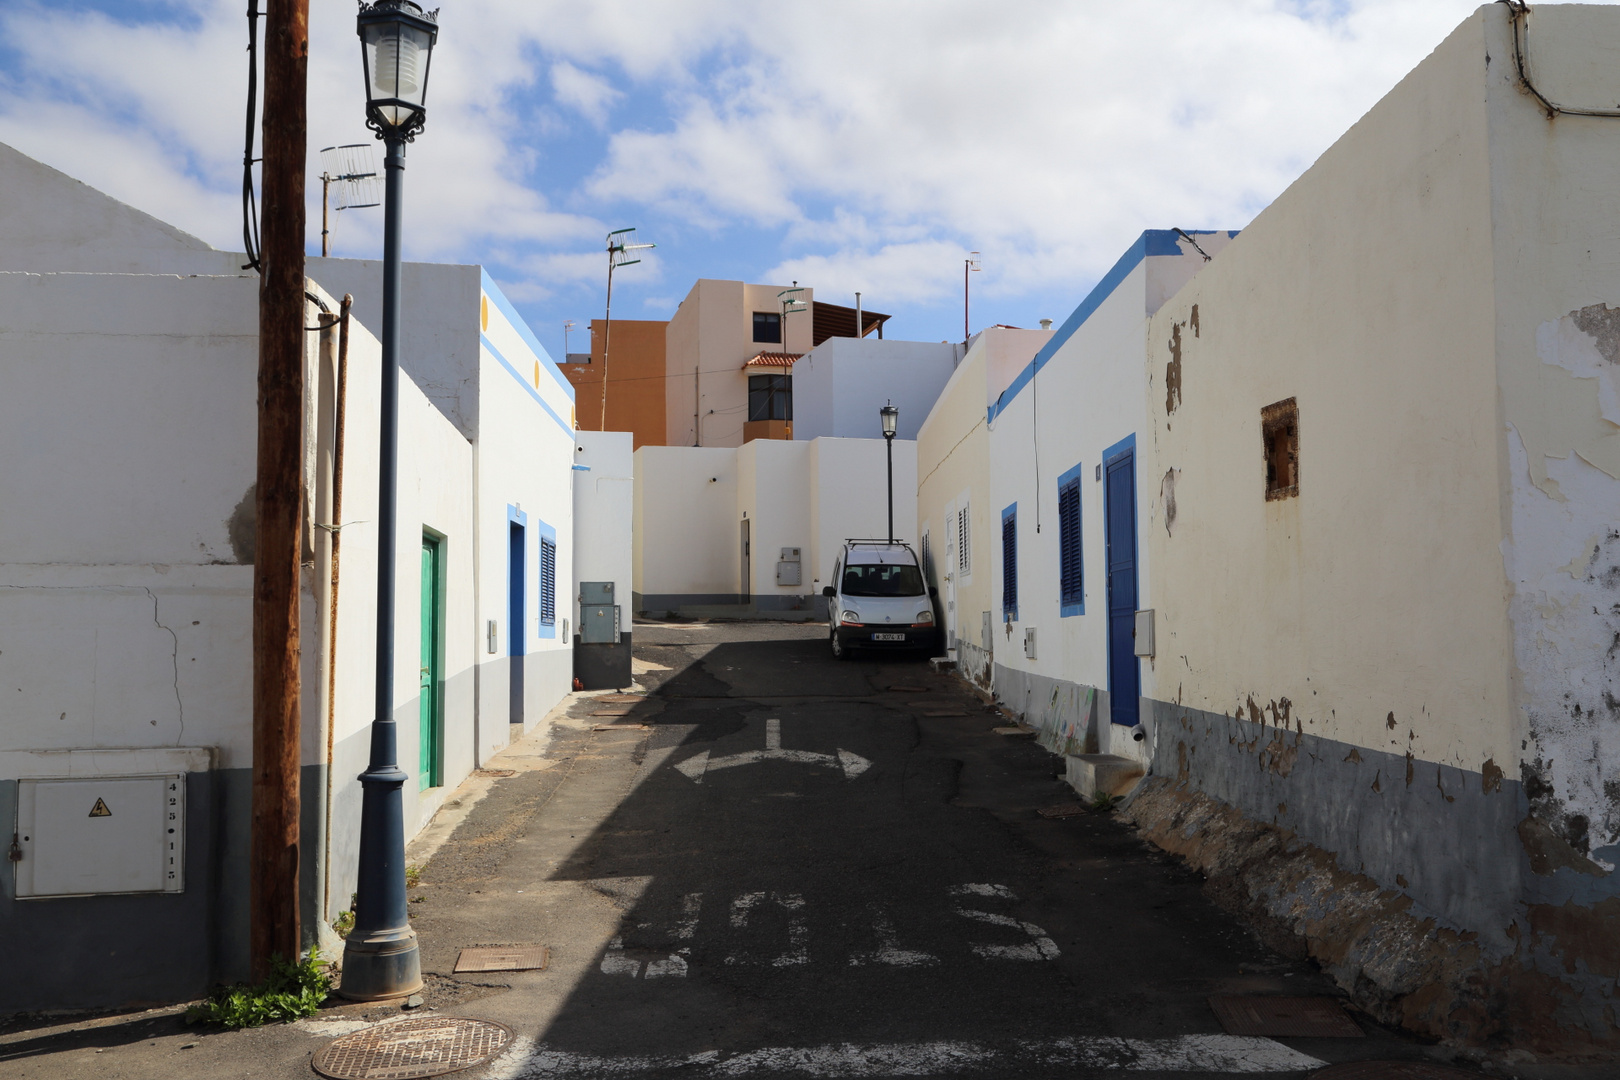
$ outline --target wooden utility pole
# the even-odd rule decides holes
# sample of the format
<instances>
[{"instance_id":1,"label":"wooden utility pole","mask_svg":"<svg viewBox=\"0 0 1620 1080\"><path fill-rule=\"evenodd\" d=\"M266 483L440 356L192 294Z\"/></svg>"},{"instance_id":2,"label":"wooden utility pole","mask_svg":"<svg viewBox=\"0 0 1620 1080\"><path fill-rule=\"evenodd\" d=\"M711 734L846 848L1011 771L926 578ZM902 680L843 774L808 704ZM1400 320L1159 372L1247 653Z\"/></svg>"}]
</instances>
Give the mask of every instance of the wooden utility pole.
<instances>
[{"instance_id":1,"label":"wooden utility pole","mask_svg":"<svg viewBox=\"0 0 1620 1080\"><path fill-rule=\"evenodd\" d=\"M253 631L253 763L250 889L250 953L254 978L266 976L272 954L296 961L300 951L299 890L300 642L299 607L302 552L305 280L305 202L308 0L268 0L265 14L260 318L259 323L258 438Z\"/></svg>"}]
</instances>

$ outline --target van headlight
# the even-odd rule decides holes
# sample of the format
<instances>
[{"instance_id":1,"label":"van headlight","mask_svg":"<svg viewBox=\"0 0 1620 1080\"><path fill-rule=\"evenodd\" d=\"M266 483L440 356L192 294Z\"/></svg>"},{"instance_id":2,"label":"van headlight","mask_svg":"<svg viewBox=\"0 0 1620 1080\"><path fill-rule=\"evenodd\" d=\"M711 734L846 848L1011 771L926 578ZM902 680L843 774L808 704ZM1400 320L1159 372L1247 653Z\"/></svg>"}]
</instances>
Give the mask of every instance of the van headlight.
<instances>
[{"instance_id":1,"label":"van headlight","mask_svg":"<svg viewBox=\"0 0 1620 1080\"><path fill-rule=\"evenodd\" d=\"M934 622L934 616L932 610L925 610L917 613L915 625L932 625Z\"/></svg>"},{"instance_id":2,"label":"van headlight","mask_svg":"<svg viewBox=\"0 0 1620 1080\"><path fill-rule=\"evenodd\" d=\"M841 624L857 626L862 625L860 616L857 612L850 610L845 610L841 612Z\"/></svg>"}]
</instances>

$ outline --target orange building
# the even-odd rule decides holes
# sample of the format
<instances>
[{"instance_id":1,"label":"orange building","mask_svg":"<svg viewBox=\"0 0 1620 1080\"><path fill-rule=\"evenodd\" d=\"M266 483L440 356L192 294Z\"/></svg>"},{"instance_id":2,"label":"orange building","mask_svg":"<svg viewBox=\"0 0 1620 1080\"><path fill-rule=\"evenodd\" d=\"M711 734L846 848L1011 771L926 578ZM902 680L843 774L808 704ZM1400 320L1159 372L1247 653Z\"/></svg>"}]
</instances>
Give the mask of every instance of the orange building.
<instances>
[{"instance_id":1,"label":"orange building","mask_svg":"<svg viewBox=\"0 0 1620 1080\"><path fill-rule=\"evenodd\" d=\"M576 424L579 430L630 431L634 447L665 444L665 359L666 321L613 320L607 366L606 427L602 422L603 320L590 321L591 352L587 363L574 362L578 354L572 354L559 366L575 389Z\"/></svg>"}]
</instances>

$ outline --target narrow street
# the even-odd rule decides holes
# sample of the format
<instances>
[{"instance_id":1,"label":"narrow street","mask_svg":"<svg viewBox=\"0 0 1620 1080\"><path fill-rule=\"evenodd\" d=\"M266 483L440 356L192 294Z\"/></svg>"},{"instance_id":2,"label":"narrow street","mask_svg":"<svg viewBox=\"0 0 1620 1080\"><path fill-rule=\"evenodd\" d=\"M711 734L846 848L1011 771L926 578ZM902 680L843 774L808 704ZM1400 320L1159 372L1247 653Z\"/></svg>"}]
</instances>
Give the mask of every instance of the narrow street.
<instances>
[{"instance_id":1,"label":"narrow street","mask_svg":"<svg viewBox=\"0 0 1620 1080\"><path fill-rule=\"evenodd\" d=\"M518 1036L508 1053L466 1077L1107 1076L1304 1075L1326 1062L1368 1058L1436 1060L1427 1048L1370 1025L1365 1039L1268 1039L1224 1035L1206 1000L1211 993L1334 993L1310 964L1277 955L1203 896L1199 877L1141 843L1104 813L1045 819L1036 810L1076 799L1054 774L1055 759L1029 739L992 732L1007 721L954 679L913 660L834 662L819 624L637 625L636 650L644 702L575 694L556 717L548 746L542 730L490 763L411 850L434 846L410 895L427 978L426 1008L505 1023ZM302 1076L326 1039L400 1013L391 1005L339 1005L301 1023L230 1034L184 1027L174 1011L0 1034L0 1075L21 1077ZM471 945L548 945L546 971L453 975L459 950Z\"/></svg>"}]
</instances>

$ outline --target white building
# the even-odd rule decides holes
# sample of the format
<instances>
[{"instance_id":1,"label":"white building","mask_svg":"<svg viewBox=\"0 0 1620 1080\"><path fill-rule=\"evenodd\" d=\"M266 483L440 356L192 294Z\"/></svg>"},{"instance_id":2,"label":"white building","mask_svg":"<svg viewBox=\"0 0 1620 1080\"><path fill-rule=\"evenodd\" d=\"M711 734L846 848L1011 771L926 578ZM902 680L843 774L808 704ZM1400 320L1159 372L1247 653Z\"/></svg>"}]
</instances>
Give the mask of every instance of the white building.
<instances>
[{"instance_id":1,"label":"white building","mask_svg":"<svg viewBox=\"0 0 1620 1080\"><path fill-rule=\"evenodd\" d=\"M759 439L734 448L644 446L635 452L634 607L637 614L704 613L704 609L723 608L725 614L816 620L826 617L826 600L820 595L846 538L888 536L888 464L884 440L819 438L808 442ZM916 542L917 443L896 438L893 443L894 537Z\"/></svg>"},{"instance_id":2,"label":"white building","mask_svg":"<svg viewBox=\"0 0 1620 1080\"><path fill-rule=\"evenodd\" d=\"M630 688L632 675L633 577L634 458L632 433L578 431L574 484L574 673L584 689Z\"/></svg>"},{"instance_id":3,"label":"white building","mask_svg":"<svg viewBox=\"0 0 1620 1080\"><path fill-rule=\"evenodd\" d=\"M831 336L792 364L793 438L804 442L822 437L867 438L881 435L880 407L890 402L898 409L897 438L913 440L965 352L961 344L920 342Z\"/></svg>"},{"instance_id":4,"label":"white building","mask_svg":"<svg viewBox=\"0 0 1620 1080\"><path fill-rule=\"evenodd\" d=\"M986 407L989 498L975 501L988 541L980 573L987 573L990 617L996 650L992 680L996 695L1052 735L1048 743L1069 751L1120 755L1147 762L1149 749L1139 724L1138 698L1144 693L1134 643L1135 611L1152 607L1150 566L1138 538L1145 533L1147 497L1136 463L1148 413L1144 396L1150 315L1206 264L1204 254L1215 255L1232 233L1152 230L1142 233L1043 346L993 396Z\"/></svg>"},{"instance_id":5,"label":"white building","mask_svg":"<svg viewBox=\"0 0 1620 1080\"><path fill-rule=\"evenodd\" d=\"M917 435L919 532L925 575L940 595L946 650L962 674L987 690L992 686L998 633L992 610L991 562L995 533L990 522L991 490L987 411L1038 350L1052 338L1052 331L991 327L973 336L962 360L932 406Z\"/></svg>"},{"instance_id":6,"label":"white building","mask_svg":"<svg viewBox=\"0 0 1620 1080\"><path fill-rule=\"evenodd\" d=\"M9 942L50 941L51 949L16 949L0 1012L183 999L246 973L258 284L239 254L224 253L0 146L0 455L13 464L0 475L0 674L10 694L0 736L0 813L17 828L20 859L0 865L0 920ZM446 791L565 693L572 673L567 624L571 609L554 584L572 582L573 443L569 388L492 282L476 267L409 267L406 276L407 341L400 397L395 702L408 834L427 822ZM307 335L301 891L307 941L348 905L356 867L359 790L373 709L380 348L358 314L349 321L341 462L337 458L340 292L354 292L357 312L375 309L376 265L325 261L326 290L311 277Z\"/></svg>"}]
</instances>

